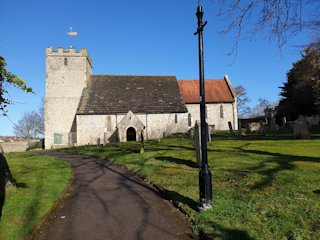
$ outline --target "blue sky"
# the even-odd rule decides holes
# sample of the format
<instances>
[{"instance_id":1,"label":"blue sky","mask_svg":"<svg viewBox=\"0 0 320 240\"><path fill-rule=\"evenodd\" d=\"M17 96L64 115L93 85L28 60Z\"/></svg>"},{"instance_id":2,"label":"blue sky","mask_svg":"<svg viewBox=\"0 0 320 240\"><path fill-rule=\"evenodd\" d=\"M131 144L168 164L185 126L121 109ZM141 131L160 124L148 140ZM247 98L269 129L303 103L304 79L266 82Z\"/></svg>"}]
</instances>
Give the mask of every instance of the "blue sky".
<instances>
[{"instance_id":1,"label":"blue sky","mask_svg":"<svg viewBox=\"0 0 320 240\"><path fill-rule=\"evenodd\" d=\"M198 79L198 56L197 37L193 35L197 28L196 9L198 1L173 0L152 1L148 0L97 1L39 0L0 0L1 29L0 38L0 53L6 60L8 70L25 80L34 90L36 94L26 94L14 89L10 89L10 96L16 103L9 107L8 118L0 116L0 136L13 135L12 122L17 123L24 112L37 110L41 103L41 98L45 98L45 48L50 46L55 48L60 47L68 48L71 40L67 34L71 25L78 34L73 40L73 45L76 49L87 48L93 63L93 74L168 75L176 75L178 79ZM224 21L214 16L216 7L212 1L203 0L204 20L208 21L204 34L204 47L205 79L223 78L224 74L228 74L233 86L241 84L247 89L248 96L251 100L250 106L256 105L259 97L265 98L270 101L275 101L279 99L279 88L286 79L286 72L292 67L292 63L300 58L300 49L296 45L307 44L310 40L309 33L304 33L292 38L282 50L282 56L276 44L260 38L253 41L245 40L241 41L235 63L230 65L233 61L233 57L227 55L233 45L232 36L221 36L216 32L226 25Z\"/></svg>"}]
</instances>

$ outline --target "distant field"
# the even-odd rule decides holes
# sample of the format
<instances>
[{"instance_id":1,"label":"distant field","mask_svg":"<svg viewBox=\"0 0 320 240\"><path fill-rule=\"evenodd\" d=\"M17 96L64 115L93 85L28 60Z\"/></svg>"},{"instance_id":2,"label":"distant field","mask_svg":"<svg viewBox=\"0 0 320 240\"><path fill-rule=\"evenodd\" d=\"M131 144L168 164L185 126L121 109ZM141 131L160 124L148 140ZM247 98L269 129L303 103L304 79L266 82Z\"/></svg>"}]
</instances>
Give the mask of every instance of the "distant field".
<instances>
[{"instance_id":1,"label":"distant field","mask_svg":"<svg viewBox=\"0 0 320 240\"><path fill-rule=\"evenodd\" d=\"M13 176L17 182L17 189L6 192L5 201L2 211L2 216L0 220L0 239L8 240L25 239L29 239L31 232L37 224L39 224L45 217L52 207L55 201L60 197L63 190L67 185L71 177L71 167L64 161L47 156L44 156L29 152L25 152L23 153L10 153L6 155L9 166Z\"/></svg>"},{"instance_id":2,"label":"distant field","mask_svg":"<svg viewBox=\"0 0 320 240\"><path fill-rule=\"evenodd\" d=\"M65 151L81 153L98 156L123 165L130 170L145 178L145 180L162 188L166 198L175 202L189 215L189 219L193 224L193 229L196 233L205 232L207 236L224 239L320 239L320 135L312 134L313 140L292 140L291 134L271 135L265 137L249 136L240 139L228 136L224 131L213 137L213 142L208 144L208 158L212 173L214 209L200 213L196 212L199 197L198 188L198 170L195 157L194 142L191 138L170 138L162 139L160 144L156 141L147 141L145 147L145 153L139 154L139 142L117 143L111 143L104 147L87 146L63 150Z\"/></svg>"}]
</instances>

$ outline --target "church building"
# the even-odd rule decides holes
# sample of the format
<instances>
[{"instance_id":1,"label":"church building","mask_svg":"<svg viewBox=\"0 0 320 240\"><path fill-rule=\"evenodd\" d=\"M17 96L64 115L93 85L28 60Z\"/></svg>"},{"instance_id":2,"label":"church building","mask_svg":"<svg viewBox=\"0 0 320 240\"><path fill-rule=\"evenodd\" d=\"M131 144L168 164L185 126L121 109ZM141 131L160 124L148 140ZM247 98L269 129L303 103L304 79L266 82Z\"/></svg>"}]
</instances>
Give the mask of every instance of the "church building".
<instances>
[{"instance_id":1,"label":"church building","mask_svg":"<svg viewBox=\"0 0 320 240\"><path fill-rule=\"evenodd\" d=\"M45 109L45 149L58 147L75 146L95 144L99 141L103 144L116 141L133 141L140 140L142 133L145 139L156 139L179 133L185 133L194 126L195 122L200 119L199 100L199 80L177 80L175 76L148 76L126 75L92 75L92 62L87 50L83 48L78 52L73 48L65 49L59 47L56 52L49 46L46 50L46 86ZM205 80L206 96L206 111L207 123L217 130L228 130L228 122L232 122L232 127L237 128L237 99L227 74L224 79L210 80Z\"/></svg>"}]
</instances>

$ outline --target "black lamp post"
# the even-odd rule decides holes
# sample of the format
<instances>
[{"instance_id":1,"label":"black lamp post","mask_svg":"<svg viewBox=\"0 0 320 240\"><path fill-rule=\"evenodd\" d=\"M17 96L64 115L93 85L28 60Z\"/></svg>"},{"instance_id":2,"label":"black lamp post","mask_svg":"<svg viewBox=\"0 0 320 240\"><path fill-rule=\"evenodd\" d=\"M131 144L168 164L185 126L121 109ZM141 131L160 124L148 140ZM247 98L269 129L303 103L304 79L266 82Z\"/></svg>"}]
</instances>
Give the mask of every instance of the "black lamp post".
<instances>
[{"instance_id":1,"label":"black lamp post","mask_svg":"<svg viewBox=\"0 0 320 240\"><path fill-rule=\"evenodd\" d=\"M199 210L201 211L211 209L213 205L212 198L212 191L211 172L208 165L207 154L207 137L208 131L206 122L205 95L204 73L203 46L203 29L207 22L203 23L202 21L203 13L200 0L197 9L196 15L198 20L198 27L197 31L194 35L198 34L199 56L199 72L200 94L200 114L201 136L201 169L199 173L199 181L200 195Z\"/></svg>"}]
</instances>

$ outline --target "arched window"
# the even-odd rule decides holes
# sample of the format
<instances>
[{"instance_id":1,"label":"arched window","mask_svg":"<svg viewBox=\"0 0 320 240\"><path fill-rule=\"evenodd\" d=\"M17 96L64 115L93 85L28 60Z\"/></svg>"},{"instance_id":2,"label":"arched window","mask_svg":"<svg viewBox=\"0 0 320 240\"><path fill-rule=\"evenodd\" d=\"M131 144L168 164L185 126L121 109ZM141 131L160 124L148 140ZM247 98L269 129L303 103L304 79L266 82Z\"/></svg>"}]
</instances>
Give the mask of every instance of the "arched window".
<instances>
[{"instance_id":1,"label":"arched window","mask_svg":"<svg viewBox=\"0 0 320 240\"><path fill-rule=\"evenodd\" d=\"M107 118L107 131L111 131L111 118L109 115Z\"/></svg>"},{"instance_id":2,"label":"arched window","mask_svg":"<svg viewBox=\"0 0 320 240\"><path fill-rule=\"evenodd\" d=\"M188 113L188 126L191 127L191 115L192 114Z\"/></svg>"},{"instance_id":3,"label":"arched window","mask_svg":"<svg viewBox=\"0 0 320 240\"><path fill-rule=\"evenodd\" d=\"M224 118L223 109L223 105L221 103L220 108L220 118Z\"/></svg>"},{"instance_id":4,"label":"arched window","mask_svg":"<svg viewBox=\"0 0 320 240\"><path fill-rule=\"evenodd\" d=\"M178 123L178 116L179 115L175 114L175 123Z\"/></svg>"},{"instance_id":5,"label":"arched window","mask_svg":"<svg viewBox=\"0 0 320 240\"><path fill-rule=\"evenodd\" d=\"M64 60L64 65L67 66L68 62L66 57Z\"/></svg>"}]
</instances>

